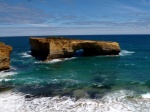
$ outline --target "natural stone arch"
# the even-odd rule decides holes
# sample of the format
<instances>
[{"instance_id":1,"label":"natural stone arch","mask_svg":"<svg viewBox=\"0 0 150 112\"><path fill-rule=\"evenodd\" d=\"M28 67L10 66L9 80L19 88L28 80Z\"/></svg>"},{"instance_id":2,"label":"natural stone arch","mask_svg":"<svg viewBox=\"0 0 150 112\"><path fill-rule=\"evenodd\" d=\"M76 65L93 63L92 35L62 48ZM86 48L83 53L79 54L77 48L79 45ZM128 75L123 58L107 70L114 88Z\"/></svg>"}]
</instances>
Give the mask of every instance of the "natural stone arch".
<instances>
[{"instance_id":1,"label":"natural stone arch","mask_svg":"<svg viewBox=\"0 0 150 112\"><path fill-rule=\"evenodd\" d=\"M120 47L118 43L116 42L111 42L99 41L81 40L70 39L62 38L58 38L54 37L56 38L30 38L30 42L32 54L35 54L32 56L38 56L42 57L42 55L44 55L44 59L42 60L49 60L59 58L64 58L73 57L77 50L83 49L84 53L83 55L86 56L104 55L118 55L120 51Z\"/></svg>"}]
</instances>

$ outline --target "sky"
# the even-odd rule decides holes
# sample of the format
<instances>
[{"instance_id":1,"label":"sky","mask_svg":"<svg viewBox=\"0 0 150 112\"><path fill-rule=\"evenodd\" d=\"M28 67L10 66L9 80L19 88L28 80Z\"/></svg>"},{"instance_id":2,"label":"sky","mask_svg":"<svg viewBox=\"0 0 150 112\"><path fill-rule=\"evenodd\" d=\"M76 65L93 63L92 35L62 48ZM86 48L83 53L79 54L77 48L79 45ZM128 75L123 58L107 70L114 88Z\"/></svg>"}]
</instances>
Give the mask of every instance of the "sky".
<instances>
[{"instance_id":1,"label":"sky","mask_svg":"<svg viewBox=\"0 0 150 112\"><path fill-rule=\"evenodd\" d=\"M106 34L150 34L150 0L0 0L0 36L19 36L42 35L75 35Z\"/></svg>"}]
</instances>

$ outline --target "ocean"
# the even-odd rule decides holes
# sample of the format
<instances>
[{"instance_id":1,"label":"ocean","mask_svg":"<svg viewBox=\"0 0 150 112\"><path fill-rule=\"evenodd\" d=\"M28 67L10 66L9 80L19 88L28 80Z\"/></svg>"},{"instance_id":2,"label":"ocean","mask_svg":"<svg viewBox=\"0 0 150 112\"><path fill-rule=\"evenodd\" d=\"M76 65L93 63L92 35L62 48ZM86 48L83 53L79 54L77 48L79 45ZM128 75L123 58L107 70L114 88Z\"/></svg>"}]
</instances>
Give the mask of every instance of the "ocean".
<instances>
[{"instance_id":1,"label":"ocean","mask_svg":"<svg viewBox=\"0 0 150 112\"><path fill-rule=\"evenodd\" d=\"M121 53L117 56L101 56L81 57L83 56L68 58L64 60L55 59L48 62L44 62L37 60L33 57L31 55L29 40L29 37L0 37L0 41L12 46L13 50L11 54L11 66L10 70L2 71L0 73L0 112L150 112L150 35L72 35L68 36L63 36L68 38L83 39L92 40L115 41L119 43L121 48Z\"/></svg>"}]
</instances>

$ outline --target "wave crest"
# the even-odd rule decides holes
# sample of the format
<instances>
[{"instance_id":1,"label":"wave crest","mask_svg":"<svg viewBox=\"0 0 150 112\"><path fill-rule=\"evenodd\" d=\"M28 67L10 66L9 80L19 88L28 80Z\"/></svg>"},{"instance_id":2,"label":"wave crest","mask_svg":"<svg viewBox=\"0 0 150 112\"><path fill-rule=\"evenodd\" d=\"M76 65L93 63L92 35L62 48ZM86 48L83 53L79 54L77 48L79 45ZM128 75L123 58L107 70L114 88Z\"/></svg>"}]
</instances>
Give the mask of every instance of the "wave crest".
<instances>
[{"instance_id":1,"label":"wave crest","mask_svg":"<svg viewBox=\"0 0 150 112\"><path fill-rule=\"evenodd\" d=\"M31 52L32 51L26 51L28 52L23 52L18 55L21 55L21 57L26 58L32 57Z\"/></svg>"},{"instance_id":2,"label":"wave crest","mask_svg":"<svg viewBox=\"0 0 150 112\"><path fill-rule=\"evenodd\" d=\"M131 55L136 52L133 51L121 50L122 51L118 54L121 56L124 56Z\"/></svg>"},{"instance_id":3,"label":"wave crest","mask_svg":"<svg viewBox=\"0 0 150 112\"><path fill-rule=\"evenodd\" d=\"M43 97L31 99L27 100L25 97L25 95L13 93L11 92L5 93L1 93L0 96L0 105L1 111L8 112L22 112L26 111L30 112L30 111L34 112L38 111L39 112L58 112L62 111L67 112L142 112L148 112L150 109L150 100L148 99L138 97L134 97L134 92L131 91L121 90L119 91L118 91L106 94L102 99L80 99L76 101L75 99L68 97Z\"/></svg>"},{"instance_id":4,"label":"wave crest","mask_svg":"<svg viewBox=\"0 0 150 112\"><path fill-rule=\"evenodd\" d=\"M56 63L69 60L75 59L77 57L70 57L72 58L59 59L54 59L50 61L42 62L44 61L37 61L33 63L49 63L47 64L52 63Z\"/></svg>"},{"instance_id":5,"label":"wave crest","mask_svg":"<svg viewBox=\"0 0 150 112\"><path fill-rule=\"evenodd\" d=\"M142 98L150 99L150 93L148 93L140 95L142 96Z\"/></svg>"},{"instance_id":6,"label":"wave crest","mask_svg":"<svg viewBox=\"0 0 150 112\"><path fill-rule=\"evenodd\" d=\"M16 73L17 75L17 72L13 72L9 71L10 72L2 71L0 73L0 78L11 76L15 75Z\"/></svg>"}]
</instances>

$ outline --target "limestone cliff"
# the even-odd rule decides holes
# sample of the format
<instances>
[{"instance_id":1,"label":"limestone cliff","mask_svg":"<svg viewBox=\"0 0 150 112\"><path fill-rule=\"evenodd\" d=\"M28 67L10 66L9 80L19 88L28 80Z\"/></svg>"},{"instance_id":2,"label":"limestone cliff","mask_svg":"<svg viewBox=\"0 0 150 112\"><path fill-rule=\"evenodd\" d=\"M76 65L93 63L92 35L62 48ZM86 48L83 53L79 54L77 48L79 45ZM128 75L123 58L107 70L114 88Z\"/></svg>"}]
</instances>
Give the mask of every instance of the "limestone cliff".
<instances>
[{"instance_id":1,"label":"limestone cliff","mask_svg":"<svg viewBox=\"0 0 150 112\"><path fill-rule=\"evenodd\" d=\"M82 54L85 56L104 55L118 55L120 51L120 47L118 43L116 42L110 42L100 41L84 40L80 40L70 39L57 37L51 38L53 37L41 38L37 38L31 37L30 40L31 49L32 55L36 57L40 57L41 60L48 60L52 59L61 58L73 57L77 50L83 49L84 53Z\"/></svg>"},{"instance_id":2,"label":"limestone cliff","mask_svg":"<svg viewBox=\"0 0 150 112\"><path fill-rule=\"evenodd\" d=\"M12 47L4 44L5 43L0 42L0 71L3 70L9 69L10 65L10 52L12 51Z\"/></svg>"}]
</instances>

